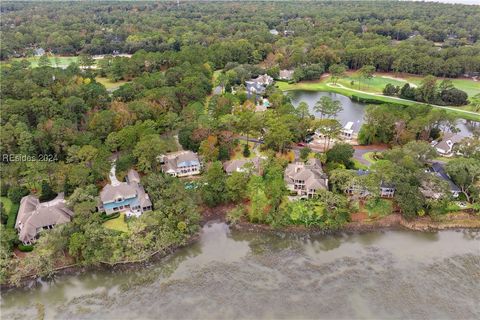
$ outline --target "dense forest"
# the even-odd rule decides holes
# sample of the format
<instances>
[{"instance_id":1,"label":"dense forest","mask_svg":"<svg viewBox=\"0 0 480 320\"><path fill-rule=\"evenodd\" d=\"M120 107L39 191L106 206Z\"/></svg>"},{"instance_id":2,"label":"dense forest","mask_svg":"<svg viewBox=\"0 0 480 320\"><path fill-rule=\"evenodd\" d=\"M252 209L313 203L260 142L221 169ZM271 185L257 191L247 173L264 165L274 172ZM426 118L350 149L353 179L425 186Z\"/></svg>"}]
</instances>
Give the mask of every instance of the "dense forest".
<instances>
[{"instance_id":1,"label":"dense forest","mask_svg":"<svg viewBox=\"0 0 480 320\"><path fill-rule=\"evenodd\" d=\"M64 6L57 3L2 2L1 42L1 59L30 56L35 48L43 48L49 52L62 55L128 53L133 53L142 50L153 52L179 51L190 47L200 59L205 58L214 69L223 68L229 62L257 64L263 60L266 68L279 63L281 68L292 68L307 64L320 64L326 71L331 64L342 63L354 69L373 64L379 71L392 71L455 77L467 73L480 71L480 50L478 42L480 38L480 10L479 6L451 5L433 3L369 2L308 2L308 7L304 3L284 2L204 2L200 3L181 1L179 6L173 2L107 2L94 4L77 2ZM274 28L279 34L269 33Z\"/></svg>"},{"instance_id":2,"label":"dense forest","mask_svg":"<svg viewBox=\"0 0 480 320\"><path fill-rule=\"evenodd\" d=\"M1 2L1 51L1 92L0 148L1 202L0 282L18 283L22 277L33 274L50 275L56 267L68 264L86 266L138 260L183 244L199 230L202 211L219 206L231 206L226 219L282 227L294 225L331 229L341 228L366 204L374 217L387 215L395 211L408 220L426 215L435 218L460 210L451 197L445 182L425 171L438 154L429 143L446 133L455 133L458 119L446 109L419 104L408 105L369 105L358 138L360 144L386 144L390 149L376 155L369 174L360 178L355 173L361 168L353 159L354 147L339 140L342 125L337 118L342 109L340 102L327 97L317 102L314 109L322 115L316 118L304 101L295 107L290 96L273 84L266 87L264 97L268 99L268 110L256 113L259 100L247 95L243 82L266 72L275 76L280 69L292 68L304 78L317 77L330 70L369 66L381 70L455 77L480 70L480 7L423 3L371 2L281 2L181 2L179 6L172 2L126 2L72 3ZM116 174L122 180L131 168L137 169L155 210L126 220L124 231L105 228L106 217L97 211L99 192L108 182L112 159L116 159ZM21 198L31 193L46 201L63 192L75 215L72 221L43 233L33 247L20 244L14 225ZM460 189L460 199L468 204L468 212L478 212L480 195L480 140L473 134L455 149L462 155L449 159L445 169ZM292 201L283 176L288 163L316 161L328 184L310 199ZM202 174L193 180L173 178L162 172L159 156L182 148L197 152L203 164ZM431 77L426 77L411 97L430 104L457 96L449 80L438 83ZM34 69L27 59L37 47L56 55L80 55L79 61L63 68L53 66L45 54ZM226 174L222 162L233 159L248 159L262 155L261 169ZM317 130L325 137L324 152L312 152L302 141ZM392 199L383 199L379 193L381 183L395 183L397 191ZM360 195L347 196L345 192L352 184L369 191L370 198L360 200ZM427 198L422 192L425 181L442 195L437 199ZM99 78L124 82L115 90L107 90ZM18 250L28 251L28 259L18 259ZM129 57L111 55L115 52L133 54ZM95 63L91 55L106 54ZM256 145L247 141L254 136Z\"/></svg>"}]
</instances>

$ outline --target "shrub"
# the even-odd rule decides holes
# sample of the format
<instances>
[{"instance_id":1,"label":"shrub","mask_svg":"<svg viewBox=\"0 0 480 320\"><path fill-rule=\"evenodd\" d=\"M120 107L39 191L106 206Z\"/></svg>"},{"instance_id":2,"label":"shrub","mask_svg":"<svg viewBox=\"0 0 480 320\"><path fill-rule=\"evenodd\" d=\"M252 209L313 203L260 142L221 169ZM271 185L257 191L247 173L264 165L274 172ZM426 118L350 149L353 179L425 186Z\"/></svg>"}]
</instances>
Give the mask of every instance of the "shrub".
<instances>
[{"instance_id":1,"label":"shrub","mask_svg":"<svg viewBox=\"0 0 480 320\"><path fill-rule=\"evenodd\" d=\"M244 145L243 152L243 156L247 158L249 157L251 153L250 152L248 143Z\"/></svg>"},{"instance_id":2,"label":"shrub","mask_svg":"<svg viewBox=\"0 0 480 320\"><path fill-rule=\"evenodd\" d=\"M49 201L53 199L57 196L57 193L54 192L50 185L47 181L42 181L41 194L42 195L38 198L41 202L45 201Z\"/></svg>"},{"instance_id":3,"label":"shrub","mask_svg":"<svg viewBox=\"0 0 480 320\"><path fill-rule=\"evenodd\" d=\"M33 245L28 245L20 244L19 243L18 248L21 252L29 252L33 251L34 248Z\"/></svg>"},{"instance_id":4,"label":"shrub","mask_svg":"<svg viewBox=\"0 0 480 320\"><path fill-rule=\"evenodd\" d=\"M115 213L110 215L108 215L104 212L103 211L100 215L100 216L103 221L103 222L117 218L120 216L120 212Z\"/></svg>"},{"instance_id":5,"label":"shrub","mask_svg":"<svg viewBox=\"0 0 480 320\"><path fill-rule=\"evenodd\" d=\"M14 186L16 187L11 187L8 191L8 198L14 203L20 203L20 200L25 196L29 194L29 190L26 187L22 186Z\"/></svg>"},{"instance_id":6,"label":"shrub","mask_svg":"<svg viewBox=\"0 0 480 320\"><path fill-rule=\"evenodd\" d=\"M10 186L9 185L5 183L1 183L0 186L0 196L5 197L8 195L8 191Z\"/></svg>"},{"instance_id":7,"label":"shrub","mask_svg":"<svg viewBox=\"0 0 480 320\"><path fill-rule=\"evenodd\" d=\"M232 223L233 224L237 223L245 214L245 210L243 207L239 206L227 212L226 218L228 222Z\"/></svg>"},{"instance_id":8,"label":"shrub","mask_svg":"<svg viewBox=\"0 0 480 320\"><path fill-rule=\"evenodd\" d=\"M388 215L392 213L392 206L391 202L383 199L377 198L374 198L370 199L366 202L365 207L368 212L369 217L375 216L375 217L379 216L382 217Z\"/></svg>"},{"instance_id":9,"label":"shrub","mask_svg":"<svg viewBox=\"0 0 480 320\"><path fill-rule=\"evenodd\" d=\"M309 155L312 150L310 148L306 147L305 147L300 150L300 158L304 161L306 161L307 160Z\"/></svg>"}]
</instances>

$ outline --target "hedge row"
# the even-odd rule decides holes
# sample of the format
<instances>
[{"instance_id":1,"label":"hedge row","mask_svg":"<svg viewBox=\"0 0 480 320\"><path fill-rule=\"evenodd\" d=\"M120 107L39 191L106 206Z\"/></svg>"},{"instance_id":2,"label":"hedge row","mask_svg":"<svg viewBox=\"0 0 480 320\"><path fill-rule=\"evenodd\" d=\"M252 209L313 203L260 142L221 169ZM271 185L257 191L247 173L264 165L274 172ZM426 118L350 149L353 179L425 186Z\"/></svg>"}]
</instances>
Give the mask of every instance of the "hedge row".
<instances>
[{"instance_id":1,"label":"hedge row","mask_svg":"<svg viewBox=\"0 0 480 320\"><path fill-rule=\"evenodd\" d=\"M120 212L114 213L116 214L108 215L104 212L100 214L100 216L104 222L110 220L117 218L120 216Z\"/></svg>"}]
</instances>

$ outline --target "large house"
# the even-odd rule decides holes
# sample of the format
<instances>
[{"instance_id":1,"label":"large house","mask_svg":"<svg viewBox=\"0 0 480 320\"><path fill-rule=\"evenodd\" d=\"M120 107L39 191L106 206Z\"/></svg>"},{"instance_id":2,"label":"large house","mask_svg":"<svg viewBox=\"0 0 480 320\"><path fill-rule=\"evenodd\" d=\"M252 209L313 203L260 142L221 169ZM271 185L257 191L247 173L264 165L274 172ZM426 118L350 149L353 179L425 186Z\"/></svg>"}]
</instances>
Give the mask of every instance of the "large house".
<instances>
[{"instance_id":1,"label":"large house","mask_svg":"<svg viewBox=\"0 0 480 320\"><path fill-rule=\"evenodd\" d=\"M260 166L261 158L259 157L254 157L256 158L248 159L240 159L228 161L224 163L224 168L225 172L229 175L233 174L235 172L244 172L250 169L251 168L253 173L257 173L258 174L260 170Z\"/></svg>"},{"instance_id":2,"label":"large house","mask_svg":"<svg viewBox=\"0 0 480 320\"><path fill-rule=\"evenodd\" d=\"M272 84L273 84L273 78L269 76L266 74L263 75L260 75L256 78L249 80L245 82L247 91L247 95L249 98L253 96L256 97L260 95L264 95L266 87Z\"/></svg>"},{"instance_id":3,"label":"large house","mask_svg":"<svg viewBox=\"0 0 480 320\"><path fill-rule=\"evenodd\" d=\"M442 138L438 140L432 142L432 145L440 155L445 156L452 156L453 154L453 148L455 144L459 142L464 138L460 135L455 133L448 132L443 134Z\"/></svg>"},{"instance_id":4,"label":"large house","mask_svg":"<svg viewBox=\"0 0 480 320\"><path fill-rule=\"evenodd\" d=\"M457 198L461 191L459 187L454 183L445 171L443 165L438 162L434 162L431 166L428 171L436 176L440 179L444 181L447 185L452 197ZM439 199L443 194L425 181L422 185L421 191L424 196L428 198Z\"/></svg>"},{"instance_id":5,"label":"large house","mask_svg":"<svg viewBox=\"0 0 480 320\"><path fill-rule=\"evenodd\" d=\"M380 195L381 197L388 198L392 198L395 194L395 186L393 183L389 183L382 181L381 182L379 187ZM369 195L370 193L365 187L355 184L351 186L345 191L347 194L356 194L360 196L361 197L365 197ZM360 169L355 172L357 176L364 176L370 174L369 170L364 170Z\"/></svg>"},{"instance_id":6,"label":"large house","mask_svg":"<svg viewBox=\"0 0 480 320\"><path fill-rule=\"evenodd\" d=\"M328 178L323 172L320 160L316 159L309 159L307 164L299 162L288 165L285 171L284 177L287 187L290 191L295 192L300 196L310 198L314 196L317 191L322 189L327 190L328 188Z\"/></svg>"},{"instance_id":7,"label":"large house","mask_svg":"<svg viewBox=\"0 0 480 320\"><path fill-rule=\"evenodd\" d=\"M148 195L141 184L139 174L135 170L131 169L127 175L126 182L119 182L111 173L110 177L111 183L105 186L100 193L100 203L98 207L100 212L104 212L109 215L119 212L123 212L128 216L139 216L144 212L152 210L152 203Z\"/></svg>"},{"instance_id":8,"label":"large house","mask_svg":"<svg viewBox=\"0 0 480 320\"><path fill-rule=\"evenodd\" d=\"M41 203L38 198L32 195L25 196L21 200L19 210L17 216L15 227L18 231L20 241L25 244L32 244L37 239L40 232L45 229L50 229L59 224L70 222L74 213L67 207L64 199L63 192L54 199L50 201Z\"/></svg>"},{"instance_id":9,"label":"large house","mask_svg":"<svg viewBox=\"0 0 480 320\"><path fill-rule=\"evenodd\" d=\"M201 173L201 163L199 159L197 154L191 151L177 151L179 152L170 153L166 155L161 156L162 171L173 176L178 177L197 175Z\"/></svg>"}]
</instances>

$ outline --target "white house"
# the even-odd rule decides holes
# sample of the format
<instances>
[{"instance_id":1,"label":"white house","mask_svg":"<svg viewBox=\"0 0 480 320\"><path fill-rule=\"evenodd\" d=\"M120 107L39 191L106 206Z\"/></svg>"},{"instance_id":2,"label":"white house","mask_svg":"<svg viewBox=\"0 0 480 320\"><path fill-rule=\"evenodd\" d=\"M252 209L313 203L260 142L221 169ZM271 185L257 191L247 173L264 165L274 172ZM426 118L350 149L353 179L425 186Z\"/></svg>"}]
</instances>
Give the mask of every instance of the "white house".
<instances>
[{"instance_id":1,"label":"white house","mask_svg":"<svg viewBox=\"0 0 480 320\"><path fill-rule=\"evenodd\" d=\"M453 148L455 144L461 141L464 137L460 135L455 133L448 132L443 134L442 138L439 139L432 142L432 145L440 155L445 156L452 156L453 154Z\"/></svg>"},{"instance_id":2,"label":"white house","mask_svg":"<svg viewBox=\"0 0 480 320\"><path fill-rule=\"evenodd\" d=\"M347 140L351 140L353 136L354 131L353 128L354 122L349 121L344 127L341 131L340 133L341 137Z\"/></svg>"}]
</instances>

